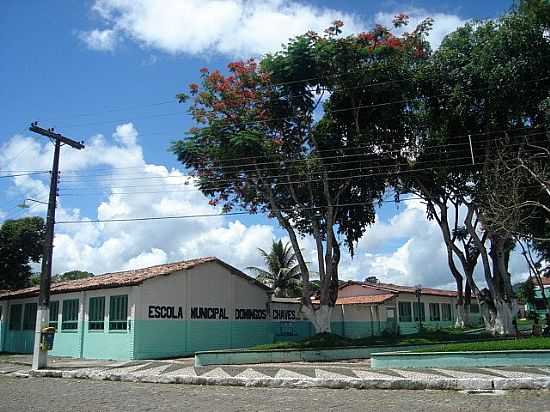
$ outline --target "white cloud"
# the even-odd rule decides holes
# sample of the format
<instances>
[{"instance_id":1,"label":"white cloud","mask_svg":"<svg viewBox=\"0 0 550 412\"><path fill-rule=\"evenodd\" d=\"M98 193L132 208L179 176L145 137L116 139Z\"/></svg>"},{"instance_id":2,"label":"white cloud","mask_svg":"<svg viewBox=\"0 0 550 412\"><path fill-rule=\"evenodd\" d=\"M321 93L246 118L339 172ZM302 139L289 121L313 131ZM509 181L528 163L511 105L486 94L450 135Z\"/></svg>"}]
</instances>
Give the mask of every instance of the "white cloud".
<instances>
[{"instance_id":1,"label":"white cloud","mask_svg":"<svg viewBox=\"0 0 550 412\"><path fill-rule=\"evenodd\" d=\"M129 38L143 46L174 54L195 54L214 53L237 57L257 56L278 50L288 39L311 30L321 32L337 19L344 20L344 33L358 33L368 28L365 21L352 14L329 8L309 4L293 0L96 0L92 8L101 18L107 29L97 29L80 33L81 39L91 48L97 50L113 50L122 37ZM394 16L402 11L410 16L409 29L427 17L434 18L434 26L428 38L433 48L437 48L446 34L464 24L465 20L454 14L432 13L422 8L411 8L392 12L377 12L373 21L391 27Z\"/></svg>"},{"instance_id":2,"label":"white cloud","mask_svg":"<svg viewBox=\"0 0 550 412\"><path fill-rule=\"evenodd\" d=\"M110 29L103 30L95 29L94 30L82 32L79 33L79 37L90 49L104 51L111 51L115 49L117 42L117 31Z\"/></svg>"},{"instance_id":3,"label":"white cloud","mask_svg":"<svg viewBox=\"0 0 550 412\"><path fill-rule=\"evenodd\" d=\"M412 8L407 10L397 10L391 13L385 12L380 12L376 14L375 21L388 27L392 27L392 21L394 16L402 12L410 17L410 24L399 31L409 31L416 27L420 22L429 17L431 17L434 21L433 27L428 37L428 39L433 49L437 49L446 35L453 31L460 26L464 25L467 21L454 14L436 13L431 13L425 9Z\"/></svg>"},{"instance_id":4,"label":"white cloud","mask_svg":"<svg viewBox=\"0 0 550 412\"><path fill-rule=\"evenodd\" d=\"M60 198L56 221L131 218L149 216L170 216L220 213L208 204L208 200L192 185L192 181L177 169L170 170L161 165L148 164L144 161L142 148L138 142L138 132L131 123L117 126L111 138L98 135L92 137L83 151L63 150L60 163L61 175ZM57 224L54 255L54 274L74 269L87 270L97 274L152 265L207 255L215 255L239 267L263 264L255 247L269 248L274 235L274 227L266 225L247 225L221 217L119 223L101 223ZM47 169L51 166L52 146L20 135L13 137L0 147L0 169L13 170ZM46 176L21 176L11 180L8 197L17 202L26 197L35 197L40 200L47 199L48 184ZM77 194L78 205L90 200L95 201L95 214L86 218L78 208L66 208L67 194ZM108 195L101 200L96 197L86 197L86 192L102 190ZM44 213L46 207L38 204L26 214ZM147 190L138 188L143 184L156 186ZM121 185L139 187L115 189ZM129 194L127 192L158 192ZM126 192L119 195L113 192Z\"/></svg>"},{"instance_id":5,"label":"white cloud","mask_svg":"<svg viewBox=\"0 0 550 412\"><path fill-rule=\"evenodd\" d=\"M127 264L125 265L125 269L129 270L147 267L163 264L167 263L167 255L165 251L161 249L156 248L152 248L150 252L145 252L141 253L137 256L129 260Z\"/></svg>"},{"instance_id":6,"label":"white cloud","mask_svg":"<svg viewBox=\"0 0 550 412\"><path fill-rule=\"evenodd\" d=\"M89 46L96 49L110 50L115 45L117 36L126 36L145 46L174 54L184 53L192 55L211 52L240 57L256 56L279 49L282 43L286 43L288 39L311 30L321 32L337 19L344 20L346 32L361 32L359 20L353 15L328 8L315 6L292 0L119 0L96 0L92 8L110 28L106 30L94 30L85 34L84 39Z\"/></svg>"},{"instance_id":7,"label":"white cloud","mask_svg":"<svg viewBox=\"0 0 550 412\"><path fill-rule=\"evenodd\" d=\"M456 288L454 280L448 267L446 250L439 227L435 221L430 222L426 220L425 207L419 200L403 202L405 208L386 221L378 220L366 233L359 243L356 249L356 256L352 261L348 254L343 256L340 272L344 279L363 280L368 276L377 276L380 281L413 286L419 284L427 287ZM523 280L528 276L528 269L520 253L512 253L510 264L513 284ZM479 287L485 287L482 271L482 264L480 259L476 268L475 277ZM460 269L460 264L457 258L456 263Z\"/></svg>"}]
</instances>

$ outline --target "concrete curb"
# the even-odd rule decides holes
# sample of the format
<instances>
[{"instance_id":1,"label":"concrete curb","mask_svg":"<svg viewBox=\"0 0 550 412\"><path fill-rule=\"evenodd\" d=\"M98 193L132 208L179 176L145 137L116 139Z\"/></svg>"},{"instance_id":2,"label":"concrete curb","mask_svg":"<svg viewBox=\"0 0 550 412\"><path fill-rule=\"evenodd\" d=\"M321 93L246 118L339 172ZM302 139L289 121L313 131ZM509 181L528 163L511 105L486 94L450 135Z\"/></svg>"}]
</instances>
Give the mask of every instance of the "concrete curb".
<instances>
[{"instance_id":1,"label":"concrete curb","mask_svg":"<svg viewBox=\"0 0 550 412\"><path fill-rule=\"evenodd\" d=\"M34 377L46 377L84 379L147 383L236 386L253 387L286 388L319 388L342 389L372 389L443 390L481 390L550 389L550 377L532 378L499 378L485 379L469 378L465 379L453 378L427 379L410 379L406 378L384 379L338 378L331 379L311 378L306 379L298 378L250 378L228 377L212 377L167 375L138 375L114 373L109 371L71 371L49 370L31 370L30 375Z\"/></svg>"}]
</instances>

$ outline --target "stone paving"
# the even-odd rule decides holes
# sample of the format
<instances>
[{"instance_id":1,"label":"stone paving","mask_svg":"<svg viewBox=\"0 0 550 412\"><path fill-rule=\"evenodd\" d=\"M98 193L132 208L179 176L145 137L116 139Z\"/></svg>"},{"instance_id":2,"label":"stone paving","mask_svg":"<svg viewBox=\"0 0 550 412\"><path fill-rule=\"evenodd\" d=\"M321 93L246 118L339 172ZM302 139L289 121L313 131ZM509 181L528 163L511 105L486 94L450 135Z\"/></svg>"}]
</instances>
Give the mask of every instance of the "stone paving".
<instances>
[{"instance_id":1,"label":"stone paving","mask_svg":"<svg viewBox=\"0 0 550 412\"><path fill-rule=\"evenodd\" d=\"M370 412L404 412L408 411L421 412L427 411L450 412L462 411L505 412L550 411L550 391L493 391L489 392L382 390L344 390L321 388L300 389L194 385L167 385L150 383L91 380L37 378L21 379L3 375L0 379L0 412L84 412L136 411L159 412L178 411L209 412L219 411L228 412L258 411L267 412L321 411Z\"/></svg>"},{"instance_id":2,"label":"stone paving","mask_svg":"<svg viewBox=\"0 0 550 412\"><path fill-rule=\"evenodd\" d=\"M194 367L192 358L161 361L130 361L126 362L90 361L74 359L51 359L48 370L32 371L27 359L0 358L0 375L25 377L29 376L52 377L156 383L167 383L272 387L312 387L378 389L445 389L468 390L521 389L550 389L550 369L541 367L487 368L379 369L371 369L368 361L362 360L354 361L309 363L305 362L247 365L230 365Z\"/></svg>"}]
</instances>

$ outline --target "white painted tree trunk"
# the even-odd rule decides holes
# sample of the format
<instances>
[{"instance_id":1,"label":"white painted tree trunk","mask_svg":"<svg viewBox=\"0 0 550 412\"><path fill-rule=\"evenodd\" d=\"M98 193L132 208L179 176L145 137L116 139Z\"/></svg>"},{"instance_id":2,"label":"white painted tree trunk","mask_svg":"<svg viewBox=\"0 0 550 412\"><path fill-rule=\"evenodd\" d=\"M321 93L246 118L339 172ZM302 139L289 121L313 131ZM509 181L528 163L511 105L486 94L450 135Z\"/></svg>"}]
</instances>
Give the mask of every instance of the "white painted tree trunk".
<instances>
[{"instance_id":1,"label":"white painted tree trunk","mask_svg":"<svg viewBox=\"0 0 550 412\"><path fill-rule=\"evenodd\" d=\"M497 311L496 316L494 320L494 333L500 335L514 335L516 332L512 322L514 316L517 312L517 304L515 300L508 302L498 299L494 301Z\"/></svg>"},{"instance_id":2,"label":"white painted tree trunk","mask_svg":"<svg viewBox=\"0 0 550 412\"><path fill-rule=\"evenodd\" d=\"M314 327L316 334L323 333L331 333L331 316L334 308L330 306L326 305L321 305L316 311L306 306L302 306L302 312L310 322L311 321Z\"/></svg>"},{"instance_id":3,"label":"white painted tree trunk","mask_svg":"<svg viewBox=\"0 0 550 412\"><path fill-rule=\"evenodd\" d=\"M480 307L480 314L483 320L486 331L487 331L492 334L495 334L494 323L494 318L492 313L489 309L487 304L481 302Z\"/></svg>"},{"instance_id":4,"label":"white painted tree trunk","mask_svg":"<svg viewBox=\"0 0 550 412\"><path fill-rule=\"evenodd\" d=\"M459 329L463 329L465 326L465 319L464 321L465 316L464 305L457 305L456 308L456 317L455 328Z\"/></svg>"}]
</instances>

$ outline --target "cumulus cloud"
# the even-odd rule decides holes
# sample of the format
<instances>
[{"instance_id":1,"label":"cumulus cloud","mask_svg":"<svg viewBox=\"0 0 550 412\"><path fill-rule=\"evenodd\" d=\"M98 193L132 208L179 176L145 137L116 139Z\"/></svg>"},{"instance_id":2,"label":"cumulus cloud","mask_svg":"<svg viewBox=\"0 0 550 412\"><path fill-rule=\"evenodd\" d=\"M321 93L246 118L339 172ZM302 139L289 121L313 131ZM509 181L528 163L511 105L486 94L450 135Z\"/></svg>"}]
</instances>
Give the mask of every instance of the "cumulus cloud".
<instances>
[{"instance_id":1,"label":"cumulus cloud","mask_svg":"<svg viewBox=\"0 0 550 412\"><path fill-rule=\"evenodd\" d=\"M344 34L366 31L371 22L352 14L331 8L313 5L294 0L95 0L92 9L107 27L79 33L88 47L97 50L113 50L122 38L128 38L143 46L174 54L184 54L193 55L211 53L227 55L233 57L247 57L260 55L278 50L288 39L311 30L321 32L337 19L345 21ZM410 8L388 12L379 12L374 15L373 21L391 27L394 15L404 12L411 17L411 28L427 17L432 17L435 21L429 40L433 48L437 48L446 34L466 22L455 14L431 13L427 9Z\"/></svg>"},{"instance_id":2,"label":"cumulus cloud","mask_svg":"<svg viewBox=\"0 0 550 412\"><path fill-rule=\"evenodd\" d=\"M262 264L255 247L269 248L274 235L274 227L266 225L248 225L222 217L197 218L118 223L92 223L64 224L63 221L121 219L150 216L160 217L219 213L219 209L208 206L208 200L193 185L193 180L177 169L169 169L164 166L146 163L138 139L138 133L131 122L117 126L111 138L97 135L90 138L84 151L64 150L60 161L61 176L59 206L57 210L54 262L54 274L76 269L101 273L140 267L208 255L216 255L239 267ZM26 137L18 135L13 137L0 147L0 168L9 170L48 169L51 164L51 146L45 142L41 144ZM47 175L43 176L23 176L12 179L8 194L14 201L31 196L41 200L47 199ZM69 198L78 200L78 204L93 200L95 213L86 216L79 208L66 208ZM45 206L37 205L26 214L45 213ZM92 197L85 195L99 192Z\"/></svg>"},{"instance_id":3,"label":"cumulus cloud","mask_svg":"<svg viewBox=\"0 0 550 412\"><path fill-rule=\"evenodd\" d=\"M188 54L193 55L210 52L239 57L255 56L276 50L290 38L311 30L321 32L337 19L345 21L347 33L360 31L360 23L355 16L333 9L315 6L292 0L162 0L96 0L92 8L109 28L105 30L96 29L81 35L89 47L102 50L110 50L114 47L117 37L124 36L138 42L139 44L174 54Z\"/></svg>"},{"instance_id":4,"label":"cumulus cloud","mask_svg":"<svg viewBox=\"0 0 550 412\"><path fill-rule=\"evenodd\" d=\"M394 283L412 286L420 284L425 287L456 288L454 280L448 267L446 250L439 227L434 221L427 221L425 213L425 207L419 199L404 202L404 208L393 216L386 220L379 219L366 233L357 246L355 258L352 260L349 255L343 255L340 271L345 279L356 280L363 280L368 276L375 276L382 282ZM520 253L513 253L510 262L510 268L513 284L527 279L528 274L528 268ZM485 282L483 277L481 259L474 273L478 286L485 287ZM456 264L460 269L460 263L456 259Z\"/></svg>"},{"instance_id":5,"label":"cumulus cloud","mask_svg":"<svg viewBox=\"0 0 550 412\"><path fill-rule=\"evenodd\" d=\"M446 35L452 32L460 26L464 25L467 21L458 16L453 14L437 13L430 13L429 10L416 8L405 10L397 10L391 13L385 12L378 12L375 16L375 21L380 24L391 27L394 16L402 12L410 17L410 24L400 30L403 31L410 30L415 27L426 18L431 17L434 21L432 29L428 37L428 39L433 49L437 49Z\"/></svg>"},{"instance_id":6,"label":"cumulus cloud","mask_svg":"<svg viewBox=\"0 0 550 412\"><path fill-rule=\"evenodd\" d=\"M110 29L103 30L95 29L94 30L82 32L79 33L79 37L90 49L102 51L111 51L115 49L117 41L117 31Z\"/></svg>"}]
</instances>

